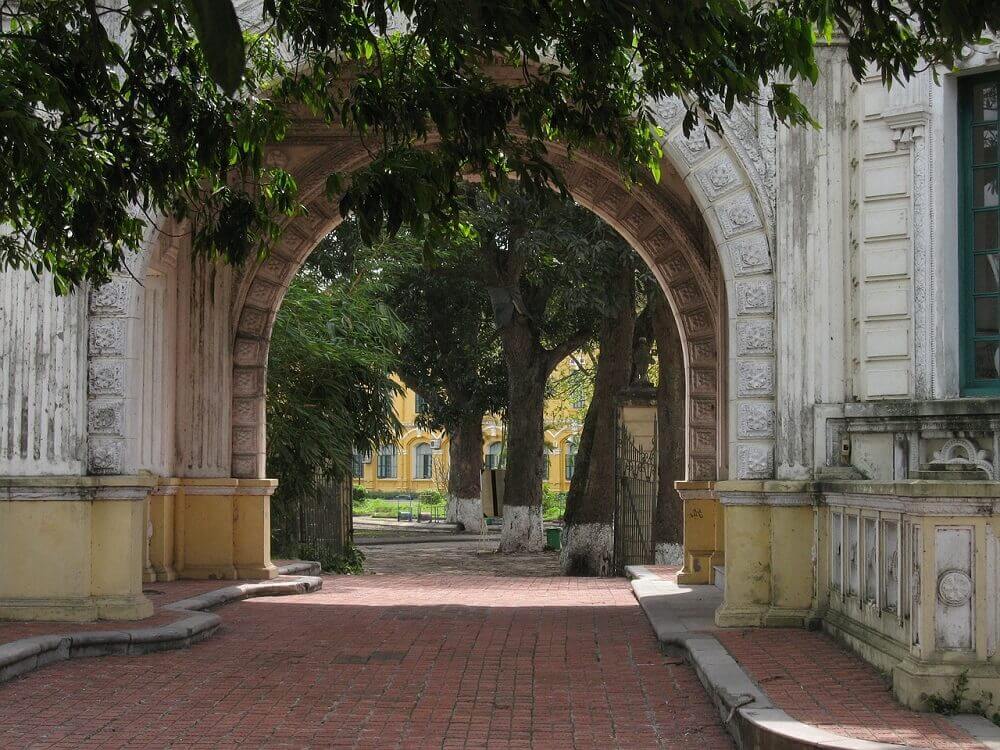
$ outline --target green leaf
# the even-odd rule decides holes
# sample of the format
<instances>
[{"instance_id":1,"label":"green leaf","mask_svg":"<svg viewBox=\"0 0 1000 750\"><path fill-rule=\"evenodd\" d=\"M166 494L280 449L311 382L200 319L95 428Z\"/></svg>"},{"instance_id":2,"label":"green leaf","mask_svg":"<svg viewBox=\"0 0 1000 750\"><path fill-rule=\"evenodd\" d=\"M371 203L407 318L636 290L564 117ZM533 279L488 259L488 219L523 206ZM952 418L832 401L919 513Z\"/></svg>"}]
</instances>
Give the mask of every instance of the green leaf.
<instances>
[{"instance_id":1,"label":"green leaf","mask_svg":"<svg viewBox=\"0 0 1000 750\"><path fill-rule=\"evenodd\" d=\"M244 42L236 12L231 0L184 0L184 4L213 79L227 94L232 94L238 87L243 78L246 62Z\"/></svg>"}]
</instances>

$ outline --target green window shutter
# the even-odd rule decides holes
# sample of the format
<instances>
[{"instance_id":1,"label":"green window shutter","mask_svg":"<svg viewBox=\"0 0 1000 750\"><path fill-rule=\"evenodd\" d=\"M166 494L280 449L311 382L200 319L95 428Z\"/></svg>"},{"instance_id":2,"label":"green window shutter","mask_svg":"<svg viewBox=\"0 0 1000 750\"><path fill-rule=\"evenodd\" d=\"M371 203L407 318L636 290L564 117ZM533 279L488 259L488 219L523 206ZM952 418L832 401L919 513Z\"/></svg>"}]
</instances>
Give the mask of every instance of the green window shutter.
<instances>
[{"instance_id":1,"label":"green window shutter","mask_svg":"<svg viewBox=\"0 0 1000 750\"><path fill-rule=\"evenodd\" d=\"M1000 138L1000 73L961 80L959 91L959 193L961 344L962 395L987 395L1000 393Z\"/></svg>"}]
</instances>

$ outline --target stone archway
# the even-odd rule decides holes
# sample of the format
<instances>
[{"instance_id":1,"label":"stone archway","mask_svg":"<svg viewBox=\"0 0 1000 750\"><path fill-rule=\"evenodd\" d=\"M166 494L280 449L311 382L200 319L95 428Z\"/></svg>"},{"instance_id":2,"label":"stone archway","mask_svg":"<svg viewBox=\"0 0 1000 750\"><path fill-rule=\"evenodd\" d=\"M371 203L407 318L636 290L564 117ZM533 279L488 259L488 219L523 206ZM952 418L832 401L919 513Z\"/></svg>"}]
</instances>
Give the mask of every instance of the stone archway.
<instances>
[{"instance_id":1,"label":"stone archway","mask_svg":"<svg viewBox=\"0 0 1000 750\"><path fill-rule=\"evenodd\" d=\"M664 289L680 328L688 386L686 452L687 478L693 480L712 480L732 474L737 479L773 477L775 413L774 394L774 287L769 237L771 209L767 200L760 202L761 178L743 168L753 147L760 167L759 143L742 139L742 150L731 146L725 138L700 132L684 138L675 112L663 112L667 137L662 183L626 191L613 167L593 157L578 154L571 162L556 148L551 149L575 198L614 227L647 262ZM268 158L295 174L308 213L289 222L283 238L268 259L245 270L233 294L233 319L231 472L236 478L259 479L265 475L265 413L267 353L271 328L288 284L319 240L340 221L335 208L323 195L325 176L331 171L350 171L364 162L365 155L356 139L314 121L301 119Z\"/></svg>"}]
</instances>

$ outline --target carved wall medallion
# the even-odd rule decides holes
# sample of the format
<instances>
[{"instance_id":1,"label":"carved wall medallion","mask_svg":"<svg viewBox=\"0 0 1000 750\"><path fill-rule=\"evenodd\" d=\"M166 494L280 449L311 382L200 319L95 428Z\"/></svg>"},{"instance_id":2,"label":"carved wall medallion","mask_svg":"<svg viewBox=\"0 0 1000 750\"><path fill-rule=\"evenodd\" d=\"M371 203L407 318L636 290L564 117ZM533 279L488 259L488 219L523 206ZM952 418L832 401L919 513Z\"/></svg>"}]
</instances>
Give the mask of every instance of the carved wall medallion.
<instances>
[{"instance_id":1,"label":"carved wall medallion","mask_svg":"<svg viewBox=\"0 0 1000 750\"><path fill-rule=\"evenodd\" d=\"M970 600L973 594L973 583L971 578L965 571L953 569L944 571L939 575L937 585L937 594L940 601L945 605L951 607L961 606Z\"/></svg>"},{"instance_id":2,"label":"carved wall medallion","mask_svg":"<svg viewBox=\"0 0 1000 750\"><path fill-rule=\"evenodd\" d=\"M88 408L88 429L91 434L120 435L124 433L124 402L91 402Z\"/></svg>"}]
</instances>

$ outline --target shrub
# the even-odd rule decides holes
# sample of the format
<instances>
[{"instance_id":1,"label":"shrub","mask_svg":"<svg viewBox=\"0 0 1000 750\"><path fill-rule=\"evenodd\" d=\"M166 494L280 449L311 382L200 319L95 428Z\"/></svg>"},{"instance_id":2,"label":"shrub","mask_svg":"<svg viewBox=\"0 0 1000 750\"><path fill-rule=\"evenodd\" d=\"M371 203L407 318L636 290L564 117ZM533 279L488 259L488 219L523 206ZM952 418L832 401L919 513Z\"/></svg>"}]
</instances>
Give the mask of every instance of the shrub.
<instances>
[{"instance_id":1,"label":"shrub","mask_svg":"<svg viewBox=\"0 0 1000 750\"><path fill-rule=\"evenodd\" d=\"M417 501L423 505L439 505L445 503L445 498L443 494L437 490L427 490L420 492L417 496Z\"/></svg>"},{"instance_id":2,"label":"shrub","mask_svg":"<svg viewBox=\"0 0 1000 750\"><path fill-rule=\"evenodd\" d=\"M331 545L320 543L303 543L293 545L295 554L290 556L294 558L319 562L324 572L342 574L363 574L364 553L352 543L348 543L343 551L339 551Z\"/></svg>"},{"instance_id":3,"label":"shrub","mask_svg":"<svg viewBox=\"0 0 1000 750\"><path fill-rule=\"evenodd\" d=\"M361 504L365 502L367 498L366 490L363 486L359 485L355 485L353 488L353 495L352 493L353 504Z\"/></svg>"}]
</instances>

